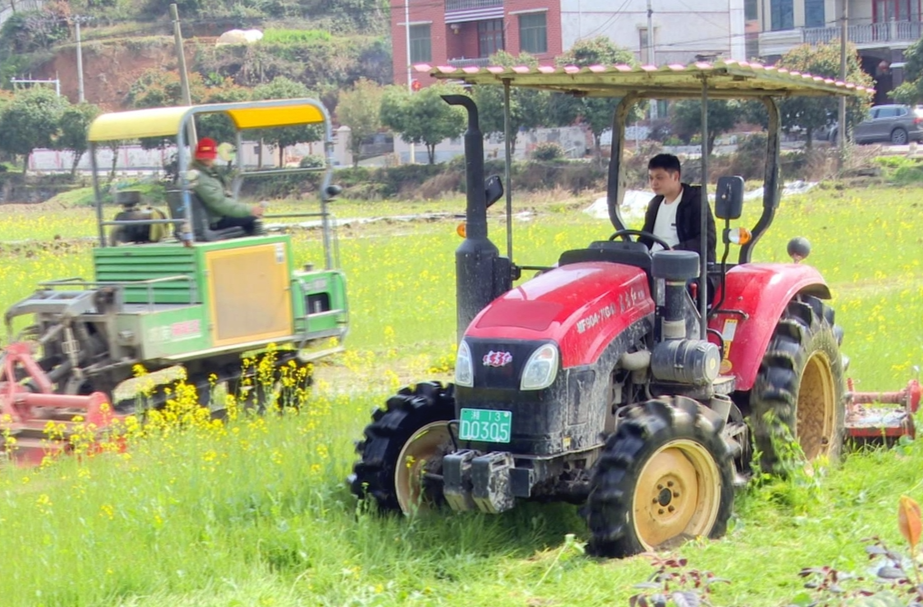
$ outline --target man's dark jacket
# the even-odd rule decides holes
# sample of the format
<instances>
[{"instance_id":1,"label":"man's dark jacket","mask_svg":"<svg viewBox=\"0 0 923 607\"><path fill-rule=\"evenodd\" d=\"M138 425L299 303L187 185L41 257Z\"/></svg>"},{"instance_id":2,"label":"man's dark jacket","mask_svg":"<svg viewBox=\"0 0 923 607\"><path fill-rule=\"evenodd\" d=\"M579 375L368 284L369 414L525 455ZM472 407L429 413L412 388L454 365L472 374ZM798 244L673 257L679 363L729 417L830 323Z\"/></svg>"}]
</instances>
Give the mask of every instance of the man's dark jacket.
<instances>
[{"instance_id":1,"label":"man's dark jacket","mask_svg":"<svg viewBox=\"0 0 923 607\"><path fill-rule=\"evenodd\" d=\"M701 254L701 186L693 186L683 183L682 197L678 205L676 215L676 226L679 243L673 249L691 251ZM643 231L653 234L657 214L664 197L660 195L654 197L649 203L645 216ZM707 232L708 254L707 261L714 262L716 257L716 234L715 221L708 205ZM652 239L643 237L639 239L650 248L654 243Z\"/></svg>"}]
</instances>

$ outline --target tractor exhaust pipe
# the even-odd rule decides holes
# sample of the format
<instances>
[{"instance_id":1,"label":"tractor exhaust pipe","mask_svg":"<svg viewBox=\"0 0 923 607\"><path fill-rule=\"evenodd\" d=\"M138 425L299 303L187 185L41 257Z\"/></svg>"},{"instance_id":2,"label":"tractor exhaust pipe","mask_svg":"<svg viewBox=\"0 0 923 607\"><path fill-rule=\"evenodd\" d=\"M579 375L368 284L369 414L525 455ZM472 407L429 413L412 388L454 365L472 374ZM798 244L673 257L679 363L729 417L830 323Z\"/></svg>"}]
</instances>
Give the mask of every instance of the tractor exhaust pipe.
<instances>
[{"instance_id":1,"label":"tractor exhaust pipe","mask_svg":"<svg viewBox=\"0 0 923 607\"><path fill-rule=\"evenodd\" d=\"M487 218L487 198L484 182L484 166L483 137L479 127L478 108L471 98L465 95L442 95L447 104L465 107L468 115L468 127L464 136L465 145L467 198L465 239L456 251L457 340L460 341L467 327L477 314L502 292L495 277L501 264L497 263L500 250L488 239Z\"/></svg>"}]
</instances>

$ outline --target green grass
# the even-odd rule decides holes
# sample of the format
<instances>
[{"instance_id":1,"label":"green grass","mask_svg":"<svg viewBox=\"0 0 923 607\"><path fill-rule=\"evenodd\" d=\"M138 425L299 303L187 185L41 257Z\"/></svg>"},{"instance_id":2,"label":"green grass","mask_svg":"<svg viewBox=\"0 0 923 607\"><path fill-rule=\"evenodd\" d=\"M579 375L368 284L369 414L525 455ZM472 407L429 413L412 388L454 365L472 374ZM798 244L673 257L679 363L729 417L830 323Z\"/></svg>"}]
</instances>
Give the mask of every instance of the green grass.
<instances>
[{"instance_id":1,"label":"green grass","mask_svg":"<svg viewBox=\"0 0 923 607\"><path fill-rule=\"evenodd\" d=\"M404 381L442 375L451 364L455 330L454 281L455 219L428 222L356 224L340 230L341 259L349 277L352 329L346 354L321 370L313 398L299 414L233 422L226 428L200 425L134 441L128 452L83 460L70 459L39 470L0 469L0 545L7 546L7 565L0 587L2 605L87 606L487 605L492 606L623 605L653 570L643 557L605 562L578 556L563 539L571 533L584 542L588 536L575 506L525 504L501 516L466 514L382 519L358 507L342 484L354 459L352 441L360 437L370 410ZM731 580L715 588L713 605L784 606L801 590L800 568L822 565L863 573L867 565L863 539L878 534L899 548L896 511L902 493L922 500L923 445L914 443L897 449L850 454L841 465L751 489L738 496L730 530L722 541L695 541L679 549L693 567ZM756 261L785 260L785 242L794 235L807 236L814 248L810 260L829 279L853 374L864 390L900 388L923 357L921 242L915 220L920 189L828 190L783 201L776 223L755 250ZM608 222L589 218L561 200L518 201L539 211L532 220L514 219L516 262L550 265L562 250L609 236ZM28 294L38 279L90 274L88 242L2 246L0 308ZM19 224L63 226L72 237L93 235L90 209L10 210L0 207L3 240ZM381 206L341 203L340 217L432 211L462 212L461 200ZM293 236L299 263L320 258L319 232L304 230ZM491 234L504 250L502 213L491 211ZM751 226L760 206L747 204L745 220Z\"/></svg>"}]
</instances>

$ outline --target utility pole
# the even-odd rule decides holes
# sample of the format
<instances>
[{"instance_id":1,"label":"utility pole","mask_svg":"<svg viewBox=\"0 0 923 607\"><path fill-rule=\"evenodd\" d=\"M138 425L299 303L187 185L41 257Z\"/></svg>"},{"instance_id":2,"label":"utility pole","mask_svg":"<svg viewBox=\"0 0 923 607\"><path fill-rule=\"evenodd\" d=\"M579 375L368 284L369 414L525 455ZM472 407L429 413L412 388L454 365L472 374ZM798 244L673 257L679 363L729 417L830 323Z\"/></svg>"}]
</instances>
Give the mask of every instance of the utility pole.
<instances>
[{"instance_id":1,"label":"utility pole","mask_svg":"<svg viewBox=\"0 0 923 607\"><path fill-rule=\"evenodd\" d=\"M840 80L845 82L847 77L847 44L848 30L847 26L848 22L848 0L842 0L842 11L840 41ZM841 96L839 100L839 109L837 133L840 162L841 169L844 158L847 131L846 116L846 96Z\"/></svg>"},{"instance_id":2,"label":"utility pole","mask_svg":"<svg viewBox=\"0 0 923 607\"><path fill-rule=\"evenodd\" d=\"M412 95L413 93L412 80L411 49L410 26L409 0L404 0L405 23L406 43L407 65L407 83L408 93ZM415 164L415 145L411 141L409 150L410 164Z\"/></svg>"},{"instance_id":3,"label":"utility pole","mask_svg":"<svg viewBox=\"0 0 923 607\"><path fill-rule=\"evenodd\" d=\"M181 28L178 13L177 5L174 3L170 5L170 12L174 27L175 49L177 54L184 105L192 106L191 95L186 66ZM190 120L188 124L188 131L187 135L189 148L194 148L197 143L197 138L194 121Z\"/></svg>"},{"instance_id":4,"label":"utility pole","mask_svg":"<svg viewBox=\"0 0 923 607\"><path fill-rule=\"evenodd\" d=\"M75 33L77 49L77 61L78 83L78 103L85 103L84 77L82 56L81 33L80 26L84 17L80 16L74 16L75 28Z\"/></svg>"},{"instance_id":5,"label":"utility pole","mask_svg":"<svg viewBox=\"0 0 923 607\"><path fill-rule=\"evenodd\" d=\"M652 0L647 0L647 61L649 65L656 65L654 50L654 32L652 14L653 16L652 4ZM657 102L655 98L649 101L650 113L650 118L653 122L657 117Z\"/></svg>"}]
</instances>

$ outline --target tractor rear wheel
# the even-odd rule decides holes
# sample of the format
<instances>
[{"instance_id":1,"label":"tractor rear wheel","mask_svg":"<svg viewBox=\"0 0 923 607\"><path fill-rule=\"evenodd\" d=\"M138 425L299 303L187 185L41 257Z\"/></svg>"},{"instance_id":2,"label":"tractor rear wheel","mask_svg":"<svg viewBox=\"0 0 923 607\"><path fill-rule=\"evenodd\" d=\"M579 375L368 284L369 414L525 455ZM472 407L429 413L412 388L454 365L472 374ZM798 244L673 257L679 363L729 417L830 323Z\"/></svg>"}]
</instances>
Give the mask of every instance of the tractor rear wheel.
<instances>
[{"instance_id":1,"label":"tractor rear wheel","mask_svg":"<svg viewBox=\"0 0 923 607\"><path fill-rule=\"evenodd\" d=\"M372 496L381 511L398 511L408 514L432 507L439 507L444 501L441 482L428 475L441 476L441 459L454 448L448 422L455 418L455 404L452 384L445 387L439 382L426 382L403 390L388 399L385 409L378 408L373 415L373 422L365 428L365 439L359 442L356 449L360 458L348 480L352 492L361 499Z\"/></svg>"},{"instance_id":2,"label":"tractor rear wheel","mask_svg":"<svg viewBox=\"0 0 923 607\"><path fill-rule=\"evenodd\" d=\"M761 364L749 400L749 418L757 448L761 452L760 467L767 472L786 474L800 459L801 455L791 450L790 444L797 443L808 462L822 455L836 461L842 449L845 419L844 359L839 350L843 330L834 325L833 309L814 296L800 295L789 303L777 325Z\"/></svg>"},{"instance_id":3,"label":"tractor rear wheel","mask_svg":"<svg viewBox=\"0 0 923 607\"><path fill-rule=\"evenodd\" d=\"M674 397L653 400L633 408L609 438L594 471L587 505L588 525L592 535L587 549L594 555L605 557L625 557L642 552L666 548L700 536L718 537L724 534L733 504L733 448L721 436L725 420L690 398Z\"/></svg>"}]
</instances>

